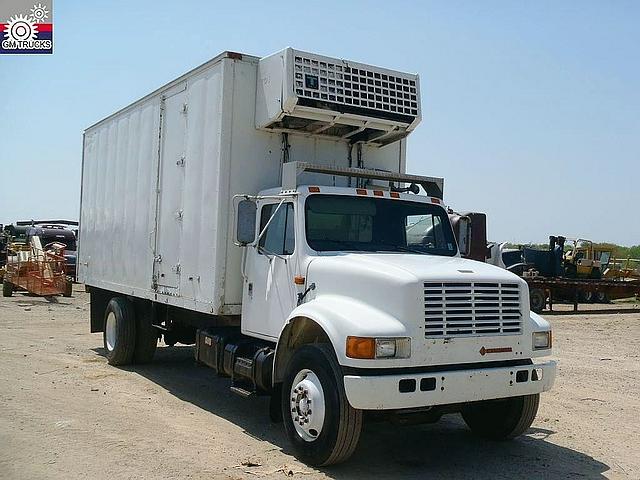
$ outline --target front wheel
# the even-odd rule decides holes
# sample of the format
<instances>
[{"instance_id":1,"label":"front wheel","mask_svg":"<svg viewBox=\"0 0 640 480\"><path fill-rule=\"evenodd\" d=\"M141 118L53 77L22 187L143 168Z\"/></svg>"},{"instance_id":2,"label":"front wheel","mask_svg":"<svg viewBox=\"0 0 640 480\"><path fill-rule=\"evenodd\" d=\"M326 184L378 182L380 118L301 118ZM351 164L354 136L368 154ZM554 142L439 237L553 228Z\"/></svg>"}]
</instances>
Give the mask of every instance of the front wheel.
<instances>
[{"instance_id":1,"label":"front wheel","mask_svg":"<svg viewBox=\"0 0 640 480\"><path fill-rule=\"evenodd\" d=\"M362 411L354 409L348 402L344 389L343 377L332 348L325 344L305 345L295 352L287 368L282 388L282 413L285 430L299 457L306 462L315 466L324 466L339 463L348 459L355 450L360 436L362 425Z\"/></svg>"},{"instance_id":2,"label":"front wheel","mask_svg":"<svg viewBox=\"0 0 640 480\"><path fill-rule=\"evenodd\" d=\"M514 438L525 432L532 424L536 416L539 404L539 394L496 400L479 402L470 404L462 410L462 417L472 432L478 436L494 440L504 440Z\"/></svg>"},{"instance_id":3,"label":"front wheel","mask_svg":"<svg viewBox=\"0 0 640 480\"><path fill-rule=\"evenodd\" d=\"M8 280L3 280L3 297L11 297L13 293L13 284L7 281Z\"/></svg>"}]
</instances>

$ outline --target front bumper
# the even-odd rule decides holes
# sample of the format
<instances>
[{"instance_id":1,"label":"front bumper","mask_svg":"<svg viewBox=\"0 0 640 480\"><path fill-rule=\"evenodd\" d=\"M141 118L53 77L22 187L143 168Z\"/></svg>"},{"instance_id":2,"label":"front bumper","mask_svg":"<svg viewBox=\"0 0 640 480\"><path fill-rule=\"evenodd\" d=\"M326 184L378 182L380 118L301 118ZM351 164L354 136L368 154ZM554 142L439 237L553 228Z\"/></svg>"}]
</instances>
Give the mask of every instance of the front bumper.
<instances>
[{"instance_id":1,"label":"front bumper","mask_svg":"<svg viewBox=\"0 0 640 480\"><path fill-rule=\"evenodd\" d=\"M377 375L373 376L362 375L344 375L344 383L347 399L353 408L368 410L379 410L413 408L461 403L534 394L549 390L554 383L556 372L556 361L549 361L530 365L458 370L449 370L426 373Z\"/></svg>"}]
</instances>

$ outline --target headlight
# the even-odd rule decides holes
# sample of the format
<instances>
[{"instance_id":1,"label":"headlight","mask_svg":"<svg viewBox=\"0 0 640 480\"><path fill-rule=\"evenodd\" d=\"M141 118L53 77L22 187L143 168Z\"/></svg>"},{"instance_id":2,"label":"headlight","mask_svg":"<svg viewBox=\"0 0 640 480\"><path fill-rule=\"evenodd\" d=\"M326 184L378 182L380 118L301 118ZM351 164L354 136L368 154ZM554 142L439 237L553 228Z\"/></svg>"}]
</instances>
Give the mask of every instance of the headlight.
<instances>
[{"instance_id":1,"label":"headlight","mask_svg":"<svg viewBox=\"0 0 640 480\"><path fill-rule=\"evenodd\" d=\"M543 349L547 349L551 348L552 344L552 336L551 331L546 331L542 332L533 332L533 349L536 350Z\"/></svg>"},{"instance_id":2,"label":"headlight","mask_svg":"<svg viewBox=\"0 0 640 480\"><path fill-rule=\"evenodd\" d=\"M385 358L409 358L411 351L411 339L408 337L386 338L360 337L348 336L346 343L346 355L350 358L366 359Z\"/></svg>"}]
</instances>

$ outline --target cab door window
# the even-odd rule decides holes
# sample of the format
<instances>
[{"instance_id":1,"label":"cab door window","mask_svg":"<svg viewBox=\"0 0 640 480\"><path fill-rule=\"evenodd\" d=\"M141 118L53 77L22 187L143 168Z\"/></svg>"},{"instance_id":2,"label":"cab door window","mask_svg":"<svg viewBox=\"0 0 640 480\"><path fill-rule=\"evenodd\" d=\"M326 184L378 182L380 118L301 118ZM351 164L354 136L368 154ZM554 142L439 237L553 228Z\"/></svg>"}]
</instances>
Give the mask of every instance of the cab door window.
<instances>
[{"instance_id":1,"label":"cab door window","mask_svg":"<svg viewBox=\"0 0 640 480\"><path fill-rule=\"evenodd\" d=\"M283 255L292 255L295 247L294 212L293 203L285 203L280 206L259 243L259 247L260 253ZM261 213L260 232L264 229L278 207L278 204L269 204L262 207Z\"/></svg>"}]
</instances>

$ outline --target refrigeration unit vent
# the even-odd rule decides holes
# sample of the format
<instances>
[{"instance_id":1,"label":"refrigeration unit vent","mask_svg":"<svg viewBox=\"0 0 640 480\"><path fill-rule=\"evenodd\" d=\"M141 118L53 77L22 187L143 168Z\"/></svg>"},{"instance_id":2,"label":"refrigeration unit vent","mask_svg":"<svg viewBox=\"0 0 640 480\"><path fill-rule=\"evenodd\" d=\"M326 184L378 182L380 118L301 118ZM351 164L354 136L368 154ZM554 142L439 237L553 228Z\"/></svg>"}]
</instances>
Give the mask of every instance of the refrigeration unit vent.
<instances>
[{"instance_id":1,"label":"refrigeration unit vent","mask_svg":"<svg viewBox=\"0 0 640 480\"><path fill-rule=\"evenodd\" d=\"M302 52L290 48L260 60L256 112L256 128L338 137L354 142L362 142L384 145L405 137L421 120L419 81L418 76L348 61Z\"/></svg>"}]
</instances>

